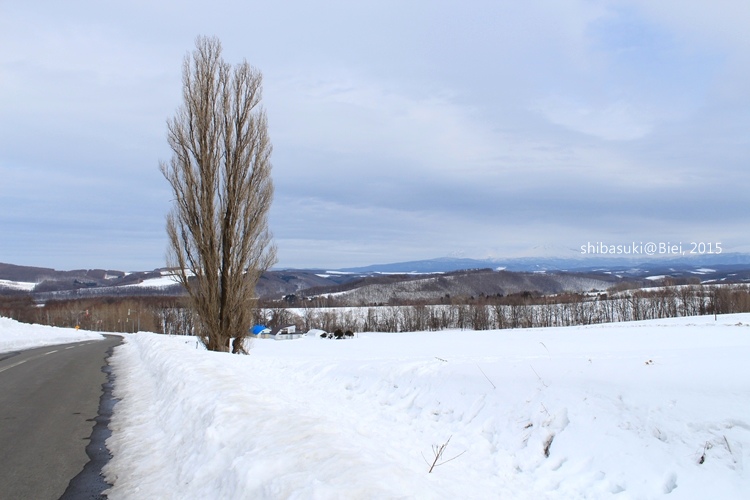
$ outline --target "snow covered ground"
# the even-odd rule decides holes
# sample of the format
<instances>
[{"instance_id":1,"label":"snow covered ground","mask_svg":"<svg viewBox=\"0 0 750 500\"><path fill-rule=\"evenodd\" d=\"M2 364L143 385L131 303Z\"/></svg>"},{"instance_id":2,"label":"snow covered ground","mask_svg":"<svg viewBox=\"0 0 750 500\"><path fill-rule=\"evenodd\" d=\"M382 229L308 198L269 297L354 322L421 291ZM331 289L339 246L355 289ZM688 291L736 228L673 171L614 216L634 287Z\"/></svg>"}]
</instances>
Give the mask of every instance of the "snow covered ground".
<instances>
[{"instance_id":1,"label":"snow covered ground","mask_svg":"<svg viewBox=\"0 0 750 500\"><path fill-rule=\"evenodd\" d=\"M164 275L159 277L146 279L141 282L127 285L121 285L124 287L131 287L154 288L162 288L174 286L178 283L173 275Z\"/></svg>"},{"instance_id":2,"label":"snow covered ground","mask_svg":"<svg viewBox=\"0 0 750 500\"><path fill-rule=\"evenodd\" d=\"M7 289L15 290L32 291L35 287L37 283L26 282L22 282L6 280L0 279L0 289L4 288Z\"/></svg>"},{"instance_id":3,"label":"snow covered ground","mask_svg":"<svg viewBox=\"0 0 750 500\"><path fill-rule=\"evenodd\" d=\"M17 322L8 318L0 317L0 353L5 352L42 346L89 340L104 339L100 334L87 331L38 325L31 325Z\"/></svg>"},{"instance_id":4,"label":"snow covered ground","mask_svg":"<svg viewBox=\"0 0 750 500\"><path fill-rule=\"evenodd\" d=\"M567 328L490 331L456 331L393 334L367 333L350 340L328 340L312 337L286 341L256 340L249 356L205 352L192 338L137 333L116 349L111 361L116 374L115 395L118 399L107 444L114 456L105 469L113 499L224 499L495 498L528 499L551 498L746 498L750 489L750 314L676 319ZM441 464L428 473L436 447L447 443Z\"/></svg>"}]
</instances>

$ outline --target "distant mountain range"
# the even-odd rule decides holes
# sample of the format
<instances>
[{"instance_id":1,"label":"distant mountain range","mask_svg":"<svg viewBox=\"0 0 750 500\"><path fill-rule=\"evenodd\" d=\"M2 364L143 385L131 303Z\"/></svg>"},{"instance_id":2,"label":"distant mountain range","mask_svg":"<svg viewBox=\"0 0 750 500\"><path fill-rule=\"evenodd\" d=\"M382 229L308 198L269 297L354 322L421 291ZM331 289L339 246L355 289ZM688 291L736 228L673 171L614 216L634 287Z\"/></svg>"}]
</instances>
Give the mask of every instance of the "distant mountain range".
<instances>
[{"instance_id":1,"label":"distant mountain range","mask_svg":"<svg viewBox=\"0 0 750 500\"><path fill-rule=\"evenodd\" d=\"M724 253L666 258L655 257L634 258L594 256L581 256L577 258L542 257L531 257L507 259L438 258L433 259L345 268L336 270L341 272L362 273L434 273L476 269L488 269L524 272L555 271L580 272L604 271L637 275L641 276L657 270L670 272L691 270L708 267L741 268L750 267L750 254L738 253Z\"/></svg>"},{"instance_id":2,"label":"distant mountain range","mask_svg":"<svg viewBox=\"0 0 750 500\"><path fill-rule=\"evenodd\" d=\"M337 269L273 269L262 276L257 287L258 296L265 298L278 298L289 295L301 297L331 294L345 294L360 303L370 302L385 303L390 298L418 297L423 298L464 295L503 294L531 291L546 293L575 292L606 289L621 282L628 282L636 286L647 286L664 278L672 278L681 282L722 283L750 283L750 254L726 253L669 259L659 258L629 259L609 257L556 258L549 257L497 259L442 258ZM177 296L184 292L167 269L137 272L98 269L65 271L0 263L0 295L30 294L36 301L113 296Z\"/></svg>"}]
</instances>

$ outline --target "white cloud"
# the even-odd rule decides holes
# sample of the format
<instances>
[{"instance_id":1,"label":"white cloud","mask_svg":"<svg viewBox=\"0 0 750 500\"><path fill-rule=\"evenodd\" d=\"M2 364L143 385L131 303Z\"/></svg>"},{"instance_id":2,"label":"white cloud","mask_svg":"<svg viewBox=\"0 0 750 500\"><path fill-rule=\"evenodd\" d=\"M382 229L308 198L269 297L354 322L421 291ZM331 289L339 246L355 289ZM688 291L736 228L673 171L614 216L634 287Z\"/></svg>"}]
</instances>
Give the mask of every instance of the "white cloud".
<instances>
[{"instance_id":1,"label":"white cloud","mask_svg":"<svg viewBox=\"0 0 750 500\"><path fill-rule=\"evenodd\" d=\"M464 166L478 165L497 155L501 139L471 106L458 104L449 91L433 91L426 89L420 96L412 89L400 89L397 85L365 79L342 69L326 76L311 76L307 81L300 78L269 81L267 85L268 106L275 123L276 140L285 147L315 148L333 153L354 154L408 162L414 167L433 171Z\"/></svg>"},{"instance_id":2,"label":"white cloud","mask_svg":"<svg viewBox=\"0 0 750 500\"><path fill-rule=\"evenodd\" d=\"M636 231L647 224L703 227L718 214L746 213L747 203L740 190L746 183L750 34L747 2L685 0L592 2L588 0L517 2L333 2L254 5L224 0L206 13L197 4L178 9L178 2L113 4L79 0L42 9L18 2L3 5L0 23L0 103L5 113L0 129L0 167L15 174L0 190L14 191L1 208L4 235L20 221L41 221L45 212L34 199L54 200L58 220L87 219L91 233L106 230L99 221L127 219L147 232L161 230L169 196L155 165L170 155L164 138L166 121L180 102L180 65L197 34L219 35L230 63L245 57L265 74L264 101L270 121L277 200L271 229L279 236L280 253L291 262L313 265L335 246L341 265L433 256L486 248L500 254L543 244L564 234L576 239L581 234ZM80 227L65 224L58 236L82 239ZM727 234L741 234L737 221L722 217ZM67 205L68 190L82 193L74 211ZM684 203L684 199L704 199L705 205ZM163 252L151 256L160 265Z\"/></svg>"},{"instance_id":3,"label":"white cloud","mask_svg":"<svg viewBox=\"0 0 750 500\"><path fill-rule=\"evenodd\" d=\"M571 130L606 140L623 141L639 139L648 135L654 129L649 116L644 112L636 109L634 104L624 101L619 101L598 105L570 101L564 97L556 96L544 100L537 106L537 110L553 123L567 128Z\"/></svg>"}]
</instances>

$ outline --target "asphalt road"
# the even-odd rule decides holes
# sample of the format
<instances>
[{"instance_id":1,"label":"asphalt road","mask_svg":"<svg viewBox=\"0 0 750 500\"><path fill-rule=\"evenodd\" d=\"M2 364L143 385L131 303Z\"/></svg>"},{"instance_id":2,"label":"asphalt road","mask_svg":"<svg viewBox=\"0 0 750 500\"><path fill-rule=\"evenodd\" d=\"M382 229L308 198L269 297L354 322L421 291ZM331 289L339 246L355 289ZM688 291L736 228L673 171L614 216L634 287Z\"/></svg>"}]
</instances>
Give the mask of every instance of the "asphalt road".
<instances>
[{"instance_id":1,"label":"asphalt road","mask_svg":"<svg viewBox=\"0 0 750 500\"><path fill-rule=\"evenodd\" d=\"M121 342L121 337L109 336L106 340L91 341L51 346L12 353L0 353L0 499L38 500L59 499L66 491L71 480L80 474L90 459L86 451L99 409L102 386L108 379L102 368L106 362L107 351Z\"/></svg>"}]
</instances>

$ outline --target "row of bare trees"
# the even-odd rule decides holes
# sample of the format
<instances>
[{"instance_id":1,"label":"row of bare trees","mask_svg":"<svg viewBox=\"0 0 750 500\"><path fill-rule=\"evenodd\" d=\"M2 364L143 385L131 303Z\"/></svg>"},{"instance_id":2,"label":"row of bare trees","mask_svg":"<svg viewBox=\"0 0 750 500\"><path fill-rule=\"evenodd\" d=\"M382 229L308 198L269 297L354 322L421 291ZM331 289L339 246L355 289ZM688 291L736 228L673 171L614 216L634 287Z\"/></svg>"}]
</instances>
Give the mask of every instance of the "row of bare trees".
<instances>
[{"instance_id":1,"label":"row of bare trees","mask_svg":"<svg viewBox=\"0 0 750 500\"><path fill-rule=\"evenodd\" d=\"M282 303L253 310L253 323L271 327L293 325L302 331L319 329L331 332L337 330L394 332L453 329L471 329L476 330L583 325L611 322L666 318L670 317L750 312L750 288L746 285L688 285L650 290L630 290L607 295L566 294L551 296L541 296L528 293L505 297L501 300L482 298L446 304L425 304L367 307L286 307ZM29 295L19 295L0 298L0 315L25 322L109 332L149 331L176 335L195 335L198 323L195 312L187 307L184 298L157 297L88 299L53 301L37 306Z\"/></svg>"},{"instance_id":2,"label":"row of bare trees","mask_svg":"<svg viewBox=\"0 0 750 500\"><path fill-rule=\"evenodd\" d=\"M148 331L160 333L191 333L193 329L193 313L186 308L183 298L157 297L138 297L120 298L116 297L76 299L49 301L41 305L36 304L29 295L19 295L0 298L0 316L8 317L22 322L69 328L78 328L95 331L108 332L131 333L139 331Z\"/></svg>"},{"instance_id":3,"label":"row of bare trees","mask_svg":"<svg viewBox=\"0 0 750 500\"><path fill-rule=\"evenodd\" d=\"M386 332L455 329L470 329L477 330L584 325L612 322L668 318L670 317L750 312L750 288L745 285L710 286L704 285L688 285L676 287L666 287L653 290L634 290L608 295L567 294L552 296L538 296L531 294L520 294L499 300L475 300L459 303L432 305L422 304L394 306L325 308L312 307L291 309L271 308L261 310L260 319L284 317L284 323L293 323L305 330L316 328L331 332L337 328L356 331L382 331Z\"/></svg>"}]
</instances>

